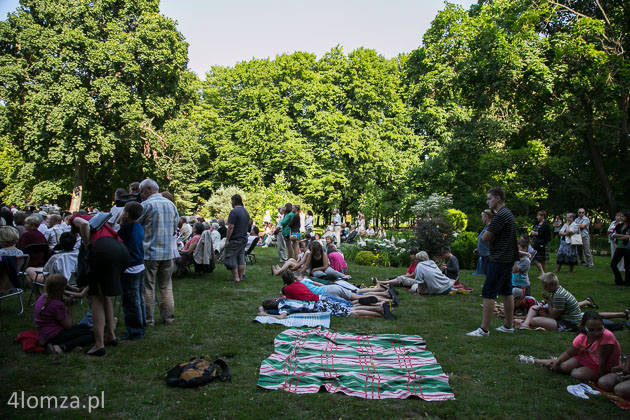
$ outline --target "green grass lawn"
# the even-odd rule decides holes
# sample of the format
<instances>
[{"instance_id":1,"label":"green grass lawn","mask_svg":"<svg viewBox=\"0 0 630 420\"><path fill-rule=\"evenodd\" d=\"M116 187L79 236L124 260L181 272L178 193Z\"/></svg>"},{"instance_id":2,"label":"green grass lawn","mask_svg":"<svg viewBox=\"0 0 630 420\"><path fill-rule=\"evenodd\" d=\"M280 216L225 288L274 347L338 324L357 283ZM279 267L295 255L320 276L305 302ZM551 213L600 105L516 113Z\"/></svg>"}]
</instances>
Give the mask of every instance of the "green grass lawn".
<instances>
[{"instance_id":1,"label":"green grass lawn","mask_svg":"<svg viewBox=\"0 0 630 420\"><path fill-rule=\"evenodd\" d=\"M428 346L448 375L456 400L430 403L416 399L371 401L338 394L321 393L299 396L281 391L269 391L256 387L260 362L273 352L273 338L283 330L283 326L253 324L252 320L263 297L278 296L282 280L270 275L270 265L277 261L274 248L256 250L258 263L248 267L246 282L233 285L229 272L221 265L210 275L194 275L174 281L176 322L171 325L159 324L149 330L143 340L122 343L103 358L90 358L78 352L55 357L44 354L25 354L12 340L21 331L33 328L32 306L21 316L16 315L17 300L7 299L0 306L0 380L0 418L84 418L89 415L86 409L51 410L47 409L16 409L6 404L13 393L24 391L25 396L79 396L84 404L89 396L105 394L105 407L92 411L91 416L98 418L160 418L295 419L451 418L480 419L513 418L558 418L569 419L622 418L625 413L602 397L581 400L566 393L566 386L577 382L569 377L550 372L543 367L516 364L515 355L527 354L541 357L558 354L568 347L575 334L517 331L513 336L493 332L488 338L472 338L464 335L479 325L481 314L480 292L483 279L463 271L461 280L475 290L472 294L434 297L419 296L400 290L400 305L394 312L398 319L390 322L380 319L332 318L331 330L348 332L416 334L425 338ZM575 275L560 274L560 282L579 299L592 295L603 310L618 311L628 307L630 289L615 287L607 258L597 257L594 268L577 267ZM233 378L231 382L216 383L197 389L175 389L165 386L164 375L175 364L200 355L222 358L229 364ZM401 269L350 265L349 273L358 281L367 281L372 275L381 278L400 273ZM624 351L630 350L630 336L625 332L616 333ZM538 281L532 280L532 291L539 298L542 289ZM87 307L76 306L74 310L75 319L80 319ZM494 319L493 327L501 326L501 320ZM124 329L121 320L117 331L121 335ZM534 280L538 271L533 267L531 276Z\"/></svg>"}]
</instances>

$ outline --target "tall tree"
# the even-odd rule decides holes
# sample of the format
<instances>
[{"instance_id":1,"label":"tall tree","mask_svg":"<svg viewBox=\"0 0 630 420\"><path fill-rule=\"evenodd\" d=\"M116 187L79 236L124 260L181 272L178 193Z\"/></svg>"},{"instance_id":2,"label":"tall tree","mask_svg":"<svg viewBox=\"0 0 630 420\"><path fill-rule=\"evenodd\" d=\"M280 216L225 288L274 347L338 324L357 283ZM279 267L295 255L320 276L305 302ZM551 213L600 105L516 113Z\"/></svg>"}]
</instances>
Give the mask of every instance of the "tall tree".
<instances>
[{"instance_id":1,"label":"tall tree","mask_svg":"<svg viewBox=\"0 0 630 420\"><path fill-rule=\"evenodd\" d=\"M142 153L155 146L149 139L194 98L193 75L187 69L187 46L172 20L160 14L157 0L22 0L21 5L6 21L0 22L0 131L23 157L25 164L5 190L32 191L32 200L55 200L72 189L71 210L78 210L88 180L109 179L117 172L136 173L140 174L151 153Z\"/></svg>"}]
</instances>

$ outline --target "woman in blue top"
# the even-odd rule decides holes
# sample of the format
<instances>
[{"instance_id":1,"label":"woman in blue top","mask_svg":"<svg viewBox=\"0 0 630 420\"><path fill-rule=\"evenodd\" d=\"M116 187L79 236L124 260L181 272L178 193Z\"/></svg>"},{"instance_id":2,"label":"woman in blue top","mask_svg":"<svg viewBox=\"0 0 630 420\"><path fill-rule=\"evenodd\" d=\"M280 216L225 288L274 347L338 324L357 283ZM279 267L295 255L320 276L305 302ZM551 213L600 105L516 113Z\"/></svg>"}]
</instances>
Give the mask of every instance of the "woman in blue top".
<instances>
[{"instance_id":1,"label":"woman in blue top","mask_svg":"<svg viewBox=\"0 0 630 420\"><path fill-rule=\"evenodd\" d=\"M482 240L482 236L486 231L495 213L494 210L486 209L481 214L482 222L484 223L484 227L478 236L477 244L477 248L473 252L475 255L479 255L479 257L477 265L476 270L472 275L477 275L486 276L486 268L489 260L489 256L490 244Z\"/></svg>"}]
</instances>

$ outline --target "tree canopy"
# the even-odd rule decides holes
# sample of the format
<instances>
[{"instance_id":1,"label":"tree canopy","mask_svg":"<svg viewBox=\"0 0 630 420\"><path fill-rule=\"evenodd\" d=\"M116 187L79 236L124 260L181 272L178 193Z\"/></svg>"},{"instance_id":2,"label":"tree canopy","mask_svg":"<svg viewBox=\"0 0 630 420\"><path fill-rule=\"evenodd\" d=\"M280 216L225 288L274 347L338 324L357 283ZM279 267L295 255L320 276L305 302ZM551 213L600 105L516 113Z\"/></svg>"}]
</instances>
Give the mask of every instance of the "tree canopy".
<instances>
[{"instance_id":1,"label":"tree canopy","mask_svg":"<svg viewBox=\"0 0 630 420\"><path fill-rule=\"evenodd\" d=\"M186 210L200 209L222 186L240 189L255 200L257 208L288 197L326 215L334 208L363 211L368 218L410 218L419 200L451 196L456 209L476 214L483 205L487 188L497 185L505 187L512 210L527 217L540 207L558 213L582 206L605 214L630 205L627 189L630 173L622 168L630 156L629 108L630 94L629 38L630 10L622 1L482 0L467 10L449 3L435 18L418 49L390 60L364 47L347 53L338 45L319 58L307 51L241 62L233 67L212 66L202 83L187 70L187 45L173 21L159 13L157 0L54 0L23 0L18 10L0 25L0 171L3 200L19 203L69 199L71 191L93 203L104 203L115 188L149 175L176 194L177 205ZM266 201L255 192L265 191L276 198Z\"/></svg>"}]
</instances>

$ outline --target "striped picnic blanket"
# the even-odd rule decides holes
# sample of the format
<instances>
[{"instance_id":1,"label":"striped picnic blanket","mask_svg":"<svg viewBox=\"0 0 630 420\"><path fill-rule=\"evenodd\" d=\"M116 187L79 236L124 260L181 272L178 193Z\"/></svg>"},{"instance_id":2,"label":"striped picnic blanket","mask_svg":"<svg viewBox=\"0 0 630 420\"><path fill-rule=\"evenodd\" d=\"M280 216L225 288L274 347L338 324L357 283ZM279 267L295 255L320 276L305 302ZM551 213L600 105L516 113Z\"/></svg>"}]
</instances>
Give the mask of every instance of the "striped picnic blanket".
<instances>
[{"instance_id":1,"label":"striped picnic blanket","mask_svg":"<svg viewBox=\"0 0 630 420\"><path fill-rule=\"evenodd\" d=\"M339 333L319 328L311 329L287 329L274 339L275 352L261 364L258 386L268 389L280 389L297 394L316 393L322 388L331 393L339 392L366 399L406 398L412 396L428 401L450 400L455 398L448 383L448 376L444 374L432 353L427 351L424 340L420 336L392 334L368 335L356 333Z\"/></svg>"},{"instance_id":2,"label":"striped picnic blanket","mask_svg":"<svg viewBox=\"0 0 630 420\"><path fill-rule=\"evenodd\" d=\"M269 316L258 316L252 321L264 324L280 324L289 327L319 327L330 328L330 313L326 312L319 312L317 313L298 313L289 315L284 319L279 319Z\"/></svg>"}]
</instances>

